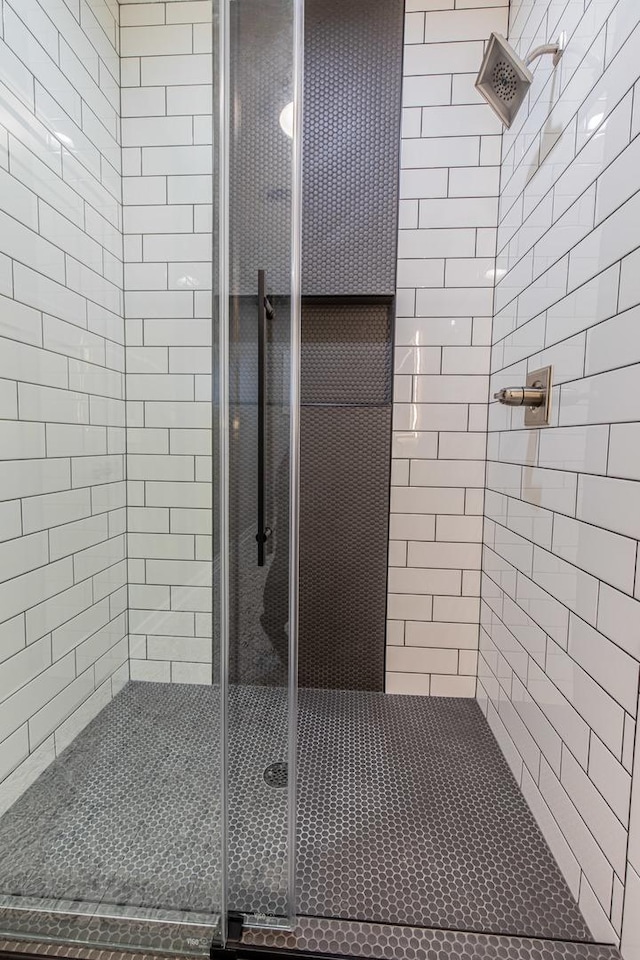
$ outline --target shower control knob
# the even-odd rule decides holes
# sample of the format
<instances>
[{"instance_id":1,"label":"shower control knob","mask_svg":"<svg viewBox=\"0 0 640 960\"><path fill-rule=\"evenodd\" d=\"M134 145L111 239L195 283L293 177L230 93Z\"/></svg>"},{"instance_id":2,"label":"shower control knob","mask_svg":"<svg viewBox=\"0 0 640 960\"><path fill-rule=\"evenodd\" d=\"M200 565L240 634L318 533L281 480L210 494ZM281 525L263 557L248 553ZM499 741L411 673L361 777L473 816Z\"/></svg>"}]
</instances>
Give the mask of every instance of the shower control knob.
<instances>
[{"instance_id":1,"label":"shower control knob","mask_svg":"<svg viewBox=\"0 0 640 960\"><path fill-rule=\"evenodd\" d=\"M544 387L536 385L521 387L510 387L504 388L494 394L494 398L503 404L513 406L521 406L536 407L544 405L546 401L546 391Z\"/></svg>"}]
</instances>

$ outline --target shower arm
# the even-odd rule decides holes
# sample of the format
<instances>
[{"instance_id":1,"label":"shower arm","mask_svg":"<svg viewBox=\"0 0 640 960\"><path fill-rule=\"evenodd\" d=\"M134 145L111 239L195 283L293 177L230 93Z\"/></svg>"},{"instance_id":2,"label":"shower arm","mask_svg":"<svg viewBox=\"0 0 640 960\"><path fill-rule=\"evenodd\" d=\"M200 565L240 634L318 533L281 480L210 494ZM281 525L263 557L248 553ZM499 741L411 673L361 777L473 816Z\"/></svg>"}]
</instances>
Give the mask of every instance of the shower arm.
<instances>
[{"instance_id":1,"label":"shower arm","mask_svg":"<svg viewBox=\"0 0 640 960\"><path fill-rule=\"evenodd\" d=\"M527 67L536 59L541 56L548 55L553 55L553 63L555 67L561 58L563 50L559 43L554 43L552 44L545 44L537 47L525 58L525 64Z\"/></svg>"}]
</instances>

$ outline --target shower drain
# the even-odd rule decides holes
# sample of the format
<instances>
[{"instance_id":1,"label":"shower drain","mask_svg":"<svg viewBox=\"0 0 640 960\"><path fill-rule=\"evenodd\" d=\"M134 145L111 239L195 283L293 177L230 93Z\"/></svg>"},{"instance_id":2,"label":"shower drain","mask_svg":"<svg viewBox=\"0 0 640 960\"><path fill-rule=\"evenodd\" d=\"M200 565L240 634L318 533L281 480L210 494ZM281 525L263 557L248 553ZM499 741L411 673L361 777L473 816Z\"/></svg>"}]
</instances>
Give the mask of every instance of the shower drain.
<instances>
[{"instance_id":1,"label":"shower drain","mask_svg":"<svg viewBox=\"0 0 640 960\"><path fill-rule=\"evenodd\" d=\"M286 787L288 783L288 766L287 762L276 762L267 766L264 771L263 776L266 783L271 787L280 788Z\"/></svg>"}]
</instances>

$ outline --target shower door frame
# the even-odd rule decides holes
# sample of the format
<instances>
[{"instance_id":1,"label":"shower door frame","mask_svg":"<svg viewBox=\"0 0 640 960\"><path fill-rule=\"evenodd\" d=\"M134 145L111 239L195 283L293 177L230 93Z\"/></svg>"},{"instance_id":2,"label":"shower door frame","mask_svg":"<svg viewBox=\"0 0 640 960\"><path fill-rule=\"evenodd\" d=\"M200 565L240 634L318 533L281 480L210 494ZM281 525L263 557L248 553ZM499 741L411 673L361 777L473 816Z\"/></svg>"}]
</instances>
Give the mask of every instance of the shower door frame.
<instances>
[{"instance_id":1,"label":"shower door frame","mask_svg":"<svg viewBox=\"0 0 640 960\"><path fill-rule=\"evenodd\" d=\"M228 891L230 834L229 828L230 620L230 381L229 374L231 281L230 270L230 146L232 125L235 119L231 103L231 5L244 0L212 0L214 68L213 90L214 128L213 194L218 198L218 218L213 223L213 360L214 382L217 371L218 443L213 446L213 456L219 458L218 489L214 477L213 496L218 504L219 528L217 535L220 560L218 582L212 586L219 597L218 613L221 700L220 705L220 774L222 871L220 933L222 945L229 939L229 908ZM304 40L304 0L288 0L291 9L293 121L291 156L290 278L289 472L288 687L287 879L289 910L287 918L245 915L242 920L246 926L293 929L296 913L296 804L299 550L301 279L302 211L302 119ZM217 392L214 387L214 417ZM261 265L256 263L256 275Z\"/></svg>"}]
</instances>

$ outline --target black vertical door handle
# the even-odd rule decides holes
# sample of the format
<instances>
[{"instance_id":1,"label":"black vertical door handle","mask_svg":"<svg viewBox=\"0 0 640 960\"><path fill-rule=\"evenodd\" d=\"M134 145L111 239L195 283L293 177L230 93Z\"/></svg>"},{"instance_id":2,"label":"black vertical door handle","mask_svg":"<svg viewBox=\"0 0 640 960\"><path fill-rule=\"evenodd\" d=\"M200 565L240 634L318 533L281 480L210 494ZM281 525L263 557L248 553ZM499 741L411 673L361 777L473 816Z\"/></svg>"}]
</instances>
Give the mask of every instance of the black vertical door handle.
<instances>
[{"instance_id":1,"label":"black vertical door handle","mask_svg":"<svg viewBox=\"0 0 640 960\"><path fill-rule=\"evenodd\" d=\"M267 321L274 314L266 294L266 278L264 270L258 270L258 418L257 441L257 530L256 537L258 554L257 558L258 566L264 566L265 558L265 545L272 531L266 524L266 443L267 421L266 399L267 363Z\"/></svg>"}]
</instances>

